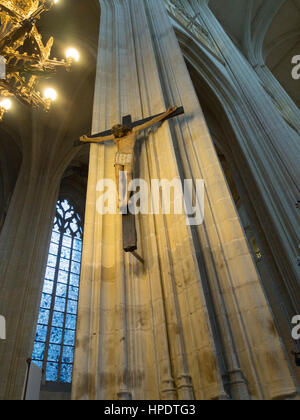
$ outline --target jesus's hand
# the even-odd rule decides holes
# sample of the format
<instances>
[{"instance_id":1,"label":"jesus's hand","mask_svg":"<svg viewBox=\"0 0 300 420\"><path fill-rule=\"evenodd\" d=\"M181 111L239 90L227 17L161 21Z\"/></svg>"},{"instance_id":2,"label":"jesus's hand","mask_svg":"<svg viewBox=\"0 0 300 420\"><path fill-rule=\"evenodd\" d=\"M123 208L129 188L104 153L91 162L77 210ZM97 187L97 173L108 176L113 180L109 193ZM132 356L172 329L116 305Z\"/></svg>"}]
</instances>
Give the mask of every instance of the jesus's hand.
<instances>
[{"instance_id":1,"label":"jesus's hand","mask_svg":"<svg viewBox=\"0 0 300 420\"><path fill-rule=\"evenodd\" d=\"M84 135L80 137L80 141L84 141L82 142L86 141L89 141L89 138L85 135Z\"/></svg>"},{"instance_id":2,"label":"jesus's hand","mask_svg":"<svg viewBox=\"0 0 300 420\"><path fill-rule=\"evenodd\" d=\"M179 108L176 106L172 107L169 107L168 112L168 114L171 114L177 110Z\"/></svg>"}]
</instances>

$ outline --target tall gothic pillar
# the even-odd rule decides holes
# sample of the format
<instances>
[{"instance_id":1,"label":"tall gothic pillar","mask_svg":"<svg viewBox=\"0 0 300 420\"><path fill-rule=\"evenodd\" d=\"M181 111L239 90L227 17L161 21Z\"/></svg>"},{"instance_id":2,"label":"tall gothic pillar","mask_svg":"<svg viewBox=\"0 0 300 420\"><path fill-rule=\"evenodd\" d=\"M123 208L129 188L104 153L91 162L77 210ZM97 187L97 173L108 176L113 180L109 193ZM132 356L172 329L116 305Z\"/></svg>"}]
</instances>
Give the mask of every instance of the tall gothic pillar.
<instances>
[{"instance_id":1,"label":"tall gothic pillar","mask_svg":"<svg viewBox=\"0 0 300 420\"><path fill-rule=\"evenodd\" d=\"M162 0L101 0L101 18L97 76L95 95L93 132L102 131L121 121L121 117L128 114L135 120L162 112L170 105L184 105L185 115L145 133L140 138L139 176L148 182L152 179L205 179L205 223L197 227L187 226L184 215L137 215L139 250L145 260L144 266L122 250L121 215L101 215L97 210L97 201L100 195L98 182L105 177L114 180L114 157L116 150L114 144L91 145L77 333L72 395L73 399L215 399L229 398L242 399L264 399L291 398L295 396L296 389L257 273L194 89Z\"/></svg>"},{"instance_id":2,"label":"tall gothic pillar","mask_svg":"<svg viewBox=\"0 0 300 420\"><path fill-rule=\"evenodd\" d=\"M75 152L70 152L70 145L67 153L63 145L59 145L53 132L48 133L43 131L43 117L38 112L32 120L33 127L29 129L23 123L23 150L22 163L18 178L8 210L4 225L0 235L0 314L6 318L7 336L6 340L0 340L0 400L22 400L27 368L27 358L31 358L41 293L48 252L54 214L62 174L67 164ZM54 144L57 146L56 154ZM50 118L46 114L45 119Z\"/></svg>"},{"instance_id":3,"label":"tall gothic pillar","mask_svg":"<svg viewBox=\"0 0 300 420\"><path fill-rule=\"evenodd\" d=\"M254 200L258 198L252 194L254 190L259 189L261 205L257 205L257 211L262 225L266 227L266 235L285 282L285 286L293 303L293 315L300 312L300 299L299 284L300 280L299 251L299 211L295 206L300 197L300 170L299 166L300 148L299 135L286 124L280 112L264 89L259 78L264 82L266 75L259 71L257 75L251 66L234 45L208 6L206 0L186 0L193 11L196 20L208 33L223 59L229 80L238 96L238 100L234 104L235 121L234 126L239 142L239 148L246 160L255 182L255 188L248 179L243 180ZM268 84L273 83L273 88L267 90L272 94L271 90L278 93L273 97L277 102L283 104L275 84L269 77ZM296 115L293 111L289 116L294 120Z\"/></svg>"},{"instance_id":4,"label":"tall gothic pillar","mask_svg":"<svg viewBox=\"0 0 300 420\"><path fill-rule=\"evenodd\" d=\"M296 132L291 134L295 139L299 138L300 130L300 110L288 94L263 61L262 60L256 64L252 64L255 71L259 77L265 89L272 99L274 103L282 115L285 120L291 127Z\"/></svg>"}]
</instances>

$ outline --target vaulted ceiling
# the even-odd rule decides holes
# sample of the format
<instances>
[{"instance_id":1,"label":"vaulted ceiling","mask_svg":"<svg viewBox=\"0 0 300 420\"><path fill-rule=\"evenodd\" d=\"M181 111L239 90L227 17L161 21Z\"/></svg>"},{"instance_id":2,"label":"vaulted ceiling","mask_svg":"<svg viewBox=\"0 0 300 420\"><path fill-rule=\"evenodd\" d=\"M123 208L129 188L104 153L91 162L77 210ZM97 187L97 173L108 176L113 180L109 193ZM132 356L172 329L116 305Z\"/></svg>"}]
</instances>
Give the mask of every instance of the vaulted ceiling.
<instances>
[{"instance_id":1,"label":"vaulted ceiling","mask_svg":"<svg viewBox=\"0 0 300 420\"><path fill-rule=\"evenodd\" d=\"M300 55L300 0L289 0L284 3L279 12L274 18L264 41L264 54L267 65L286 90L294 100L298 107L300 108L300 81L294 80L291 76L291 59L296 55Z\"/></svg>"},{"instance_id":2,"label":"vaulted ceiling","mask_svg":"<svg viewBox=\"0 0 300 420\"><path fill-rule=\"evenodd\" d=\"M292 79L291 75L292 67L291 61L293 56L300 55L300 0L210 0L209 5L224 28L236 45L247 58L252 54L257 54L260 48L266 64L289 94L300 109L300 82Z\"/></svg>"},{"instance_id":3,"label":"vaulted ceiling","mask_svg":"<svg viewBox=\"0 0 300 420\"><path fill-rule=\"evenodd\" d=\"M65 120L64 129L59 131L64 137L64 141L71 144L79 135L90 131L91 125L93 98L93 89L95 77L100 6L98 0L64 0L40 21L39 26L46 40L52 33L55 37L54 56L63 57L65 45L72 44L80 49L82 59L80 65L69 74L61 73L55 78L53 82L59 93L59 100L50 113L46 125L49 132L48 138L56 135L58 121ZM300 81L294 81L291 76L291 57L300 54L300 0L210 0L209 5L216 16L241 52L252 61L259 60L260 52L268 66L300 108ZM16 105L12 111L6 115L3 123L0 128L0 153L10 159L15 154L14 163L5 168L0 164L0 176L3 180L5 170L12 173L5 176L9 181L8 188L16 178L21 159L21 152L13 142L20 143L18 139L23 134L25 119L30 131L31 119L31 114L25 107ZM82 167L88 165L88 146L78 150L78 155L66 174L67 178L82 177ZM0 182L0 200L4 200L3 193L4 187Z\"/></svg>"}]
</instances>

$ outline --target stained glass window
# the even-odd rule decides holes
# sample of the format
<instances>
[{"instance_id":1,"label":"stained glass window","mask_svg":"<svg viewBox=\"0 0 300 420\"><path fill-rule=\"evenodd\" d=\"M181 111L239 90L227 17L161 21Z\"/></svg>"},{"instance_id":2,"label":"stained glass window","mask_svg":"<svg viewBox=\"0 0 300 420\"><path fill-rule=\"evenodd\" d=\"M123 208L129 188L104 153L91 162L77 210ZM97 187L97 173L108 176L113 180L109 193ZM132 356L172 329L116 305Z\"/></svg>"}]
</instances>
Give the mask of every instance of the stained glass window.
<instances>
[{"instance_id":1,"label":"stained glass window","mask_svg":"<svg viewBox=\"0 0 300 420\"><path fill-rule=\"evenodd\" d=\"M32 358L35 364L44 369L47 382L72 383L72 375L78 302L82 244L82 222L79 215L68 201L64 200L57 203L55 216L42 295Z\"/></svg>"}]
</instances>

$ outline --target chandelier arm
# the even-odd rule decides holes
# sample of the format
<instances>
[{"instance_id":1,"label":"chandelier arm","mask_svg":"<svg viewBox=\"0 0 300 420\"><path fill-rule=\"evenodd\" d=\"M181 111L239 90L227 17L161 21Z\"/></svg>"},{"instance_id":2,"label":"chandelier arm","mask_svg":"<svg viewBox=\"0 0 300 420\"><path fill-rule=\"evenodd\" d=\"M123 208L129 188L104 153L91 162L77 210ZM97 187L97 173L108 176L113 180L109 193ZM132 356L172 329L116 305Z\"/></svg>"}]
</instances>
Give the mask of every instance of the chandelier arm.
<instances>
[{"instance_id":1,"label":"chandelier arm","mask_svg":"<svg viewBox=\"0 0 300 420\"><path fill-rule=\"evenodd\" d=\"M15 96L17 100L23 104L29 105L33 107L41 107L48 111L55 95L51 94L45 92L45 98L38 92L37 84L41 77L49 78L55 74L61 68L70 71L73 60L78 60L74 55L67 53L67 59L58 60L50 58L53 42L53 37L50 37L45 46L36 24L36 23L43 13L50 10L54 4L56 0L42 0L36 1L30 5L27 0L21 5L17 5L16 0L0 0L0 17L2 25L0 31L0 54L5 60L6 79L0 79L0 94L4 97ZM4 115L0 115L1 120ZM5 112L1 110L2 114Z\"/></svg>"},{"instance_id":2,"label":"chandelier arm","mask_svg":"<svg viewBox=\"0 0 300 420\"><path fill-rule=\"evenodd\" d=\"M43 4L42 4L30 15L30 19L39 19L42 13L43 13L50 10L54 4L54 0L45 0Z\"/></svg>"},{"instance_id":3,"label":"chandelier arm","mask_svg":"<svg viewBox=\"0 0 300 420\"><path fill-rule=\"evenodd\" d=\"M5 46L11 46L21 38L25 36L26 39L35 27L36 20L40 18L41 14L46 11L49 11L54 4L54 0L45 0L43 4L42 4L33 12L31 14L28 18L23 18L15 12L5 6L1 5L6 12L19 20L18 26L14 28L0 40L0 51ZM38 46L44 48L44 45L41 43L40 45L40 36L36 29L36 35L35 39Z\"/></svg>"},{"instance_id":4,"label":"chandelier arm","mask_svg":"<svg viewBox=\"0 0 300 420\"><path fill-rule=\"evenodd\" d=\"M48 59L50 55L52 46L53 46L53 37L50 38L46 46L45 47L43 43L40 35L37 29L36 25L34 25L31 32L30 36L32 37L32 40L35 44L37 48L38 52L38 53L41 59Z\"/></svg>"},{"instance_id":5,"label":"chandelier arm","mask_svg":"<svg viewBox=\"0 0 300 420\"><path fill-rule=\"evenodd\" d=\"M25 80L18 74L13 74L14 83L9 83L10 79L7 81L0 80L0 86L5 90L9 90L9 93L16 97L21 104L30 105L37 109L40 105L48 112L50 105L49 101L42 98L39 92L34 89L34 85L36 80L34 76L32 79L34 81L30 84L26 84Z\"/></svg>"},{"instance_id":6,"label":"chandelier arm","mask_svg":"<svg viewBox=\"0 0 300 420\"><path fill-rule=\"evenodd\" d=\"M23 18L19 13L13 10L12 10L6 6L2 4L0 4L0 12L2 11L9 15L11 18L18 22L22 20Z\"/></svg>"},{"instance_id":7,"label":"chandelier arm","mask_svg":"<svg viewBox=\"0 0 300 420\"><path fill-rule=\"evenodd\" d=\"M29 20L24 19L18 26L14 28L3 37L0 41L0 53L9 47L13 47L18 41L20 42L24 42L26 38L28 38L33 27L34 23Z\"/></svg>"}]
</instances>

